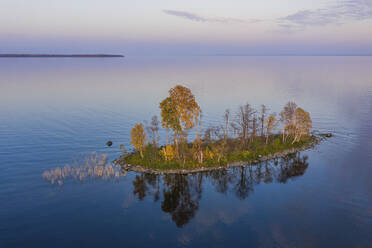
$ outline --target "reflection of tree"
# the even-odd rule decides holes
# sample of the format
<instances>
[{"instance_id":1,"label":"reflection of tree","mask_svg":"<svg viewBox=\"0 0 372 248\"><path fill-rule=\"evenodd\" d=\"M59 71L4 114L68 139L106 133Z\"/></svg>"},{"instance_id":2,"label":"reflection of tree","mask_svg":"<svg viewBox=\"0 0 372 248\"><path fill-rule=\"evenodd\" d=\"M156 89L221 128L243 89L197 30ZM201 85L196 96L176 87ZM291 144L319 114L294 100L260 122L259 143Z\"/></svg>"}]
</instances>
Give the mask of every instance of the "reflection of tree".
<instances>
[{"instance_id":1,"label":"reflection of tree","mask_svg":"<svg viewBox=\"0 0 372 248\"><path fill-rule=\"evenodd\" d=\"M164 199L162 203L162 211L172 214L172 220L175 221L177 226L180 227L188 223L191 218L194 217L195 213L199 206L199 202L201 195L201 181L197 180L202 177L196 174L192 176L178 175L169 175L165 176L164 181L166 187L163 191Z\"/></svg>"},{"instance_id":2,"label":"reflection of tree","mask_svg":"<svg viewBox=\"0 0 372 248\"><path fill-rule=\"evenodd\" d=\"M230 188L233 193L240 199L246 199L254 189L254 185L260 184L261 182L268 183L276 182L285 183L290 179L303 175L308 167L307 156L302 156L298 153L285 158L279 159L279 163L275 162L266 162L256 165L250 165L243 167L235 167L228 170L218 170L188 175L160 175L146 174L136 175L135 179L133 182L134 189L133 194L138 196L138 200L142 200L147 196L152 195L155 201L161 200L161 209L172 216L172 219L178 227L182 227L188 223L194 216L199 207L199 203L202 193L203 178L208 179L212 184L217 192L224 194L228 193Z\"/></svg>"},{"instance_id":3,"label":"reflection of tree","mask_svg":"<svg viewBox=\"0 0 372 248\"><path fill-rule=\"evenodd\" d=\"M227 171L229 170L213 170L208 173L208 175L211 179L212 182L215 187L216 191L220 193L226 194L228 189L228 186L231 182L232 184L233 179L232 175Z\"/></svg>"},{"instance_id":4,"label":"reflection of tree","mask_svg":"<svg viewBox=\"0 0 372 248\"><path fill-rule=\"evenodd\" d=\"M300 157L299 153L298 153L282 159L280 165L280 172L277 178L277 181L281 183L286 183L289 178L293 178L295 177L302 176L305 172L308 166L307 162L308 158L307 156Z\"/></svg>"},{"instance_id":5,"label":"reflection of tree","mask_svg":"<svg viewBox=\"0 0 372 248\"><path fill-rule=\"evenodd\" d=\"M273 180L273 171L269 165L268 161L265 162L265 163L263 175L263 179L264 183L269 184L267 183L271 183Z\"/></svg>"},{"instance_id":6,"label":"reflection of tree","mask_svg":"<svg viewBox=\"0 0 372 248\"><path fill-rule=\"evenodd\" d=\"M137 174L135 180L133 181L134 191L133 193L136 194L134 195L138 194L138 198L139 200L143 200L145 198L146 194L146 193L148 189L145 179L145 175L143 174L139 176Z\"/></svg>"},{"instance_id":7,"label":"reflection of tree","mask_svg":"<svg viewBox=\"0 0 372 248\"><path fill-rule=\"evenodd\" d=\"M234 187L233 188L233 192L234 190L236 196L240 199L244 199L248 197L249 193L253 191L253 187L252 166L250 165L246 167L240 167L236 168L237 173L235 174L237 175ZM249 170L248 172L247 174L247 170Z\"/></svg>"}]
</instances>

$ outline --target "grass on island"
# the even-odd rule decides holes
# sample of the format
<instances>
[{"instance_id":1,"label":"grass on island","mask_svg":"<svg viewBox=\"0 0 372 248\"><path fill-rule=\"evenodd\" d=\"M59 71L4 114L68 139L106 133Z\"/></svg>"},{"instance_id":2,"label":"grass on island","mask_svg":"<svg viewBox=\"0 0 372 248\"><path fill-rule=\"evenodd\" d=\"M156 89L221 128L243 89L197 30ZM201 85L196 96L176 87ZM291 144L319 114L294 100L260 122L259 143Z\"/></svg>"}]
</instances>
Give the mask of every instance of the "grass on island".
<instances>
[{"instance_id":1,"label":"grass on island","mask_svg":"<svg viewBox=\"0 0 372 248\"><path fill-rule=\"evenodd\" d=\"M135 165L139 165L145 168L160 170L195 169L203 167L212 167L223 166L233 162L251 162L258 159L262 156L266 156L272 154L285 151L294 148L300 148L305 147L314 141L315 137L307 135L300 138L300 140L292 144L292 141L283 142L280 134L271 136L270 142L266 143L262 137L255 137L244 149L239 138L231 138L226 141L220 140L202 144L203 150L213 151L218 146L220 152L223 145L223 151L219 154L205 156L202 163L192 158L192 148L193 144L189 143L182 148L181 144L179 150L183 153L180 157L184 157L185 159L175 157L171 160L167 160L161 155L161 151L164 147L158 147L150 144L145 147L142 158L139 152L135 152L128 155L124 158L125 163Z\"/></svg>"}]
</instances>

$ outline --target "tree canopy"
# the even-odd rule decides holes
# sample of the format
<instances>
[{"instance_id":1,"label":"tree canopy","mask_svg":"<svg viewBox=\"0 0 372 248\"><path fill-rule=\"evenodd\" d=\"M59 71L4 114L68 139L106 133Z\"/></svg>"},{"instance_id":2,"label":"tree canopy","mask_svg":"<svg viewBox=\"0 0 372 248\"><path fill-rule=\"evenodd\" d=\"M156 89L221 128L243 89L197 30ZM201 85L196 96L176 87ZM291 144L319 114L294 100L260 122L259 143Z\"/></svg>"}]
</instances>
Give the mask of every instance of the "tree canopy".
<instances>
[{"instance_id":1,"label":"tree canopy","mask_svg":"<svg viewBox=\"0 0 372 248\"><path fill-rule=\"evenodd\" d=\"M162 126L167 128L167 127L172 129L176 132L182 132L185 130L193 128L195 125L195 121L197 121L200 114L201 110L195 99L195 97L192 93L190 89L180 85L178 85L169 90L169 97L165 98L160 104L162 120Z\"/></svg>"},{"instance_id":2,"label":"tree canopy","mask_svg":"<svg viewBox=\"0 0 372 248\"><path fill-rule=\"evenodd\" d=\"M144 130L143 124L136 124L134 128L132 128L131 133L131 142L130 142L134 147L135 150L140 152L141 157L143 158L143 152L147 139L146 134Z\"/></svg>"},{"instance_id":3,"label":"tree canopy","mask_svg":"<svg viewBox=\"0 0 372 248\"><path fill-rule=\"evenodd\" d=\"M195 97L192 93L190 89L180 85L178 85L169 90L169 97L165 98L160 104L161 113L162 121L162 126L167 129L172 129L174 133L176 143L178 142L179 136L185 136L188 130L192 128L196 125L200 115L201 111L200 106L196 103Z\"/></svg>"}]
</instances>

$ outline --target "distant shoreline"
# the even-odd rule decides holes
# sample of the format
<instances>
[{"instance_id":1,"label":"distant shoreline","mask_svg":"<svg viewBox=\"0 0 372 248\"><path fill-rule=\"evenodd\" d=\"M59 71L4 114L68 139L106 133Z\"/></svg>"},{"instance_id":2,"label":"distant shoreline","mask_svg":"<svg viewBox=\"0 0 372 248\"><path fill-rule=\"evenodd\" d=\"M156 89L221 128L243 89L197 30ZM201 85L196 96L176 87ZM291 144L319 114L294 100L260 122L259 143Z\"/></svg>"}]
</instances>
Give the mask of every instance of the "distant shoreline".
<instances>
[{"instance_id":1,"label":"distant shoreline","mask_svg":"<svg viewBox=\"0 0 372 248\"><path fill-rule=\"evenodd\" d=\"M10 58L86 58L105 57L124 57L123 55L109 54L0 54L0 59L1 57Z\"/></svg>"}]
</instances>

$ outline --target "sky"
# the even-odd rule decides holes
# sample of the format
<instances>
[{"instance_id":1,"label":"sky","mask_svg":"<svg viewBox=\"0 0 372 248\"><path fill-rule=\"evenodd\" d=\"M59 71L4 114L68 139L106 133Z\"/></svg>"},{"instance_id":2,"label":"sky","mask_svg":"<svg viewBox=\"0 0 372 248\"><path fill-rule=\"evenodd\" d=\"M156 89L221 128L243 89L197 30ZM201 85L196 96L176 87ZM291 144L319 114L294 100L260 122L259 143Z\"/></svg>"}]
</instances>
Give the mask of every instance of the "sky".
<instances>
[{"instance_id":1,"label":"sky","mask_svg":"<svg viewBox=\"0 0 372 248\"><path fill-rule=\"evenodd\" d=\"M372 0L249 0L163 0L151 1L137 0L133 1L123 0L0 0L0 53L112 53L128 55L372 55Z\"/></svg>"}]
</instances>

